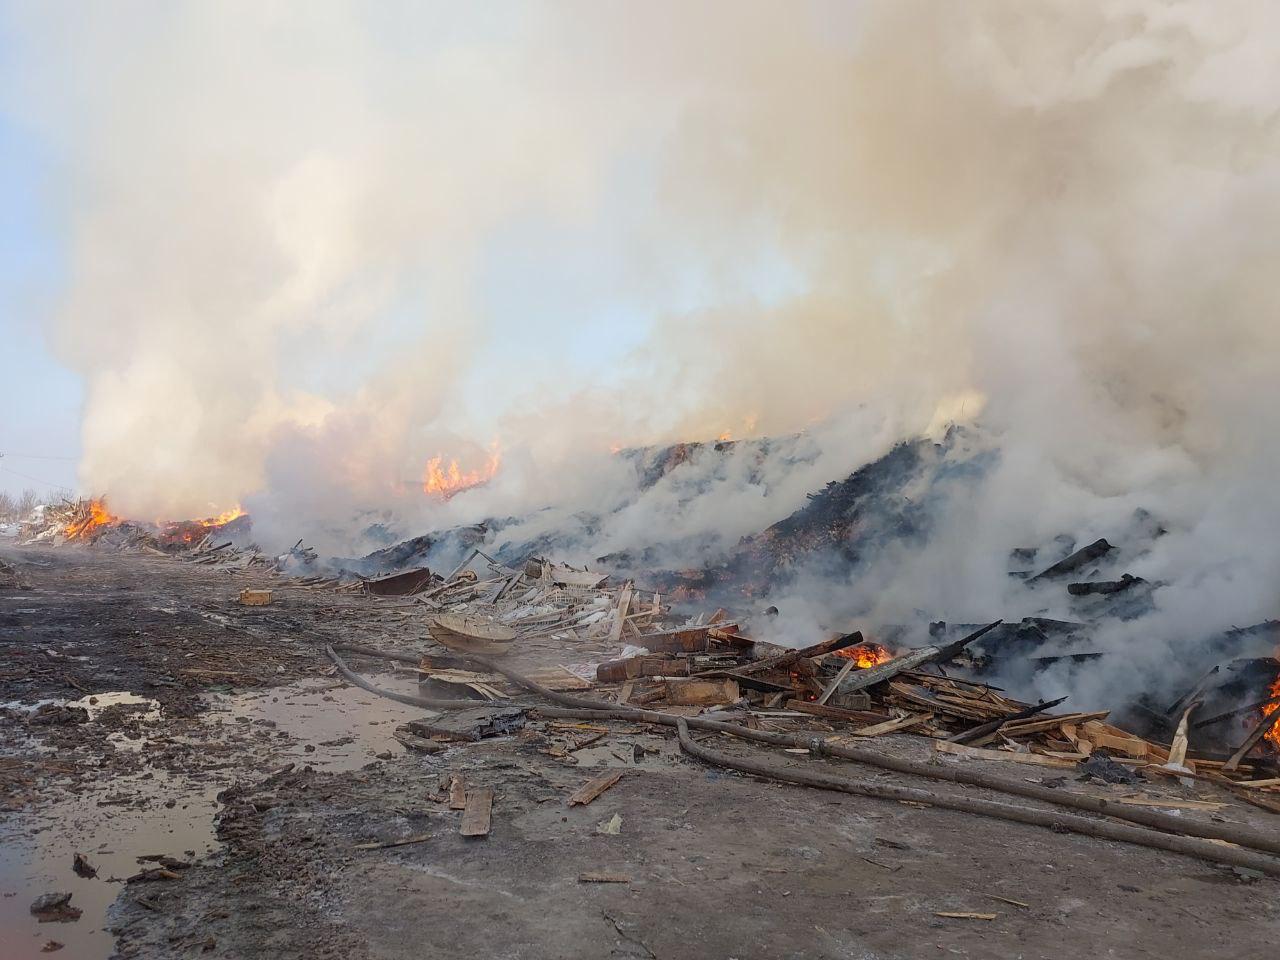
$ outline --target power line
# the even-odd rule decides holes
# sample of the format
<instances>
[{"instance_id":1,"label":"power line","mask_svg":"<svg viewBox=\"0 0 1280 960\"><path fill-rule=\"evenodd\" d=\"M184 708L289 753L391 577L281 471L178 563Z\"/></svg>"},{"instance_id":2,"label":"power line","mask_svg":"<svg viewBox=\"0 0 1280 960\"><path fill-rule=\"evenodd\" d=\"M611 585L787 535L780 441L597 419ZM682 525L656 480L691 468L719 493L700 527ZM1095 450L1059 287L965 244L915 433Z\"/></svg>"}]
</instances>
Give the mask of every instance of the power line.
<instances>
[{"instance_id":1,"label":"power line","mask_svg":"<svg viewBox=\"0 0 1280 960\"><path fill-rule=\"evenodd\" d=\"M37 483L47 487L68 492L74 492L71 488L13 470L0 465L0 471L16 476L28 481Z\"/></svg>"},{"instance_id":2,"label":"power line","mask_svg":"<svg viewBox=\"0 0 1280 960\"><path fill-rule=\"evenodd\" d=\"M0 453L0 458L7 457L21 459L46 460L57 461L75 461L80 458L72 456L58 456L34 455L11 453Z\"/></svg>"}]
</instances>

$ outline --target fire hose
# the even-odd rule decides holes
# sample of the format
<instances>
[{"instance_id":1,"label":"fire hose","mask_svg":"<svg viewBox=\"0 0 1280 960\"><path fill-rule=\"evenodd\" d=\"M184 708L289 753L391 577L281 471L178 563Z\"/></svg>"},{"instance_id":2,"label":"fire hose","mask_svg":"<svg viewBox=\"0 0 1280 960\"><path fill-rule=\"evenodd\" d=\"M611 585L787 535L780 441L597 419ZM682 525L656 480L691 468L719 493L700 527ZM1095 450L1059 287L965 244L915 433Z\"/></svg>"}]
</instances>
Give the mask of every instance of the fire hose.
<instances>
[{"instance_id":1,"label":"fire hose","mask_svg":"<svg viewBox=\"0 0 1280 960\"><path fill-rule=\"evenodd\" d=\"M822 738L753 730L735 724L625 707L556 692L489 658L469 653L456 656L508 679L517 686L569 709L538 707L539 714L552 718L622 720L675 727L685 752L708 763L787 782L890 800L908 800L938 807L1140 845L1250 869L1280 878L1280 862L1252 851L1280 854L1280 838L1226 824L1189 821L1155 811L1139 810L1101 798L1061 792L1039 785L1009 780L954 765L943 766L883 755L871 750L831 743ZM847 760L903 774L973 786L1062 807L1068 807L1151 828L1146 830L1120 824L1014 806L994 801L946 796L915 788L886 786L833 775L804 772L717 754L694 742L688 735L689 728L727 734L743 739L792 749L801 748L818 755ZM418 664L420 657L349 644L328 645L325 651L343 676L363 689L411 705L436 710L477 706L475 700L438 700L397 693L377 687L349 669L336 650Z\"/></svg>"}]
</instances>

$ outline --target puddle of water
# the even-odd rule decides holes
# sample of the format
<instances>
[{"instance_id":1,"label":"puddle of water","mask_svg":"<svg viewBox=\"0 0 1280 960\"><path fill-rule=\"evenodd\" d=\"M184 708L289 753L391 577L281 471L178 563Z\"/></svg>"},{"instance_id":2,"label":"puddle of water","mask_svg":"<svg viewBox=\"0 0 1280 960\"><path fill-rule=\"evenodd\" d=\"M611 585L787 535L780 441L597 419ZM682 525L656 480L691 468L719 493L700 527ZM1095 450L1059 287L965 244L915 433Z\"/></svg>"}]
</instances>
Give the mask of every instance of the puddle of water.
<instances>
[{"instance_id":1,"label":"puddle of water","mask_svg":"<svg viewBox=\"0 0 1280 960\"><path fill-rule=\"evenodd\" d=\"M66 944L56 955L81 960L102 960L110 955L114 939L106 930L108 910L122 889L122 880L142 870L137 856L161 854L184 860L206 857L220 848L214 833L215 795L249 770L263 773L289 762L337 771L357 769L387 751L399 755L406 751L392 736L396 726L427 713L423 709L400 704L348 685L316 679L266 691L206 697L210 706L198 736L164 734L170 741L237 743L238 768L198 777L172 775L153 767L134 775L109 774L98 781L89 781L78 796L46 794L32 809L0 817L0 955L5 960L33 960L47 956L40 949L50 939ZM71 700L41 701L85 708L93 719L115 705L144 705L138 717L149 724L161 718L158 702L125 691ZM84 911L78 922L41 924L28 912L33 899L51 891L72 891L71 905ZM370 677L381 687L416 694L416 676L402 673ZM73 856L82 852L99 872L96 878L79 878L72 870ZM129 750L141 750L149 739L145 735L129 742L113 731L105 739ZM32 712L39 704L10 704L12 708Z\"/></svg>"},{"instance_id":2,"label":"puddle of water","mask_svg":"<svg viewBox=\"0 0 1280 960\"><path fill-rule=\"evenodd\" d=\"M147 710L136 713L139 719L145 722L154 722L161 717L159 701L143 697L127 692L111 692L113 693L93 694L74 701L60 698L47 698L28 703L18 701L0 702L0 708L27 713L33 713L42 707L51 705L72 707L86 709L90 721L95 720L109 708L122 705L147 705Z\"/></svg>"},{"instance_id":3,"label":"puddle of water","mask_svg":"<svg viewBox=\"0 0 1280 960\"><path fill-rule=\"evenodd\" d=\"M123 888L123 880L144 868L135 858L143 855L162 854L185 860L206 856L218 848L213 832L214 796L224 785L169 778L156 771L149 777L113 777L104 791L63 798L42 806L39 814L6 817L0 824L0 930L5 960L32 960L49 956L40 949L50 939L66 945L56 956L95 960L109 956L115 940L105 928L108 908ZM80 920L68 923L40 923L30 912L30 904L41 894L54 891L72 891L71 905L84 911ZM96 878L81 878L72 871L72 860L80 851L99 872ZM98 805L102 798L126 794L146 798L147 806ZM175 802L171 809L163 805L168 799Z\"/></svg>"},{"instance_id":4,"label":"puddle of water","mask_svg":"<svg viewBox=\"0 0 1280 960\"><path fill-rule=\"evenodd\" d=\"M212 697L208 721L289 734L296 743L280 738L279 748L286 760L334 771L357 769L374 760L381 753L403 754L406 750L393 736L396 727L409 720L422 718L428 711L383 698L347 684L338 685L328 680L310 680L268 691ZM388 674L369 677L377 686L403 693L418 693L415 675ZM304 749L308 743L317 748L311 753Z\"/></svg>"}]
</instances>

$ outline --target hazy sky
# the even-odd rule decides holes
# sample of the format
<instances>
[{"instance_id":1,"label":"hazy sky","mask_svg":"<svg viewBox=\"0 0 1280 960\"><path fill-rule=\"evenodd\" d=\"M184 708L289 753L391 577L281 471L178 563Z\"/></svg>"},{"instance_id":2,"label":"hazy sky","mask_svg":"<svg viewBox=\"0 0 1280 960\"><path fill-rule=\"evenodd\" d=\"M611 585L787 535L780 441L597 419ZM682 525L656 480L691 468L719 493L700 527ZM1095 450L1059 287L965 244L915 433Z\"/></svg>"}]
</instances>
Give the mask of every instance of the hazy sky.
<instances>
[{"instance_id":1,"label":"hazy sky","mask_svg":"<svg viewBox=\"0 0 1280 960\"><path fill-rule=\"evenodd\" d=\"M75 464L79 451L79 413L82 393L79 378L53 357L47 337L49 317L57 299L63 267L62 239L57 200L56 163L34 135L0 112L0 358L0 489L12 492L33 486L45 491L60 485L75 486ZM0 31L0 64L6 62L7 37Z\"/></svg>"}]
</instances>

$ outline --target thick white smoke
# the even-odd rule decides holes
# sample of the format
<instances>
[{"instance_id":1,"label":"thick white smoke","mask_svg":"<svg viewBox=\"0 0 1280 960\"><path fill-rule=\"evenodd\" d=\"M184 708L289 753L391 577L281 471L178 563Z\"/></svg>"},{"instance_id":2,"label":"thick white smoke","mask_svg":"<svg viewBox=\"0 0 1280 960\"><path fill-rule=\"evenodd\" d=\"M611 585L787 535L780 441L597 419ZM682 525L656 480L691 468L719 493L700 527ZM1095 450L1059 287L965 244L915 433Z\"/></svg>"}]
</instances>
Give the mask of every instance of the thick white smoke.
<instances>
[{"instance_id":1,"label":"thick white smoke","mask_svg":"<svg viewBox=\"0 0 1280 960\"><path fill-rule=\"evenodd\" d=\"M945 521L929 554L903 557L857 605L889 620L923 610L953 619L984 618L1007 597L1006 549L1060 534L1105 535L1141 505L1163 517L1171 533L1134 573L1189 585L1160 602L1165 628L1189 632L1275 613L1280 334L1270 285L1280 243L1280 13L1272 3L1116 3L559 3L504 6L309 4L19 5L10 18L22 58L12 69L8 102L62 150L70 224L70 287L56 326L61 355L87 379L83 483L129 514L188 515L246 500L281 537L328 517L383 506L444 522L561 500L609 501L608 444L711 437L726 429L776 436L812 426L825 465L802 475L820 483L928 427L941 410L975 416L1003 456L978 500ZM502 236L531 220L599 249L619 302L651 324L624 362L585 365L572 346L611 317L550 328L515 357L497 348L520 317L494 315L485 259ZM790 512L804 497L799 480L763 504L747 483L713 506L634 513L610 526L604 552L673 522L742 533ZM491 488L436 508L404 494L427 458L441 452L478 458L496 435L507 457Z\"/></svg>"}]
</instances>

